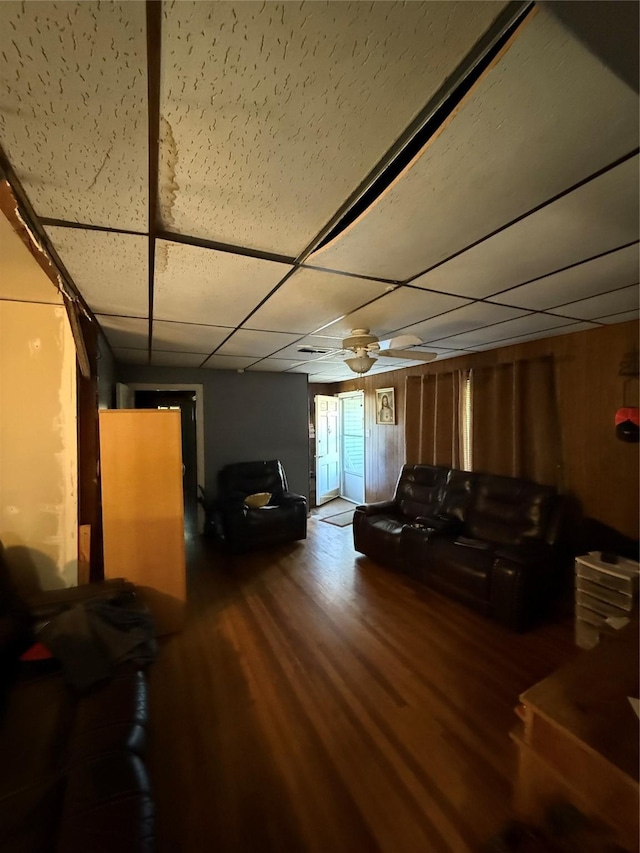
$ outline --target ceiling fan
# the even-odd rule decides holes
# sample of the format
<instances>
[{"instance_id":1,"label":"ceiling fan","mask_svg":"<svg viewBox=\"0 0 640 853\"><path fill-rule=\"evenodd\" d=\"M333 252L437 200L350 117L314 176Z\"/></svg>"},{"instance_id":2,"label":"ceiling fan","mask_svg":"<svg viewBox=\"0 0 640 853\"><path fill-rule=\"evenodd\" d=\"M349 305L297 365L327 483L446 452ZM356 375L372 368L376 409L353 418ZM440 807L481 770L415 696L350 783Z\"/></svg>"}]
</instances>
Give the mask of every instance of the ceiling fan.
<instances>
[{"instance_id":1,"label":"ceiling fan","mask_svg":"<svg viewBox=\"0 0 640 853\"><path fill-rule=\"evenodd\" d=\"M380 341L377 336L371 334L369 329L355 329L342 341L343 350L353 352L353 356L346 358L345 362L351 370L358 374L363 374L369 371L376 361L378 353L386 358L397 358L406 360L423 361L427 362L437 358L437 353L408 351L404 348L422 344L421 340L416 336L407 334Z\"/></svg>"}]
</instances>

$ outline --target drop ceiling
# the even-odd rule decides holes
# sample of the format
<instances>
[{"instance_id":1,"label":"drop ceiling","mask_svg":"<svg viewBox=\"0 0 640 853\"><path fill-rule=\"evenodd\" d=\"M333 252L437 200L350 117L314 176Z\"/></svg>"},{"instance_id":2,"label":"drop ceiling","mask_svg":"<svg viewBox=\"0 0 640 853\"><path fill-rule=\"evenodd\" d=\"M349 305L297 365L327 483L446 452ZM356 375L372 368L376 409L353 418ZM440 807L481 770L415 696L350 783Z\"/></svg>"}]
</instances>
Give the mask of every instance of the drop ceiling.
<instances>
[{"instance_id":1,"label":"drop ceiling","mask_svg":"<svg viewBox=\"0 0 640 853\"><path fill-rule=\"evenodd\" d=\"M0 34L0 143L67 273L96 317L120 362L155 366L305 373L314 381L336 382L353 375L342 362L340 339L355 327L367 327L380 336L414 332L439 359L624 321L638 317L638 96L560 23L548 8L493 2L178 2L29 2L3 2L4 25ZM444 96L451 95L450 107L379 193L343 228L331 229ZM473 78L464 75L499 38L517 11L523 19ZM408 349L406 362L380 358L375 373L413 364Z\"/></svg>"}]
</instances>

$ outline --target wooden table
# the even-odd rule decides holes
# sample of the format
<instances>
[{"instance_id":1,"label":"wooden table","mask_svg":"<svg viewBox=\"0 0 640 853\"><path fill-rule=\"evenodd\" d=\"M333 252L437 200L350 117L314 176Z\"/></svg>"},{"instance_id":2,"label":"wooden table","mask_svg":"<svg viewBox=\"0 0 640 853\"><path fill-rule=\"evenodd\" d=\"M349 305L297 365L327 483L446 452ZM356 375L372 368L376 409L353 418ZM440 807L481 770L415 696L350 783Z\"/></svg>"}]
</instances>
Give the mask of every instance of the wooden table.
<instances>
[{"instance_id":1,"label":"wooden table","mask_svg":"<svg viewBox=\"0 0 640 853\"><path fill-rule=\"evenodd\" d=\"M541 824L548 806L559 801L570 802L588 816L604 823L613 830L616 841L628 850L639 851L639 825L638 769L639 759L639 721L627 697L639 697L638 622L634 622L615 635L606 637L596 649L581 652L566 665L522 694L516 712L523 722L511 734L518 748L518 768L514 804L518 817Z\"/></svg>"}]
</instances>

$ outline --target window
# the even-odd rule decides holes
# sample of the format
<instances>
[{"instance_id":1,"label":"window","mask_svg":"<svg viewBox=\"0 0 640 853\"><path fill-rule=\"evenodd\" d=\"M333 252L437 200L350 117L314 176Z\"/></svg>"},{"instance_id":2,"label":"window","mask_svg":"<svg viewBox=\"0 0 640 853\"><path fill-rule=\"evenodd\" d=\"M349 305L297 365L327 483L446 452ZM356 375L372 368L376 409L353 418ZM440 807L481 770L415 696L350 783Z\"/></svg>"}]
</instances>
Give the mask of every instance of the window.
<instances>
[{"instance_id":1,"label":"window","mask_svg":"<svg viewBox=\"0 0 640 853\"><path fill-rule=\"evenodd\" d=\"M461 380L460 423L461 451L461 466L463 470L471 471L473 467L472 442L472 371L468 370L463 376Z\"/></svg>"}]
</instances>

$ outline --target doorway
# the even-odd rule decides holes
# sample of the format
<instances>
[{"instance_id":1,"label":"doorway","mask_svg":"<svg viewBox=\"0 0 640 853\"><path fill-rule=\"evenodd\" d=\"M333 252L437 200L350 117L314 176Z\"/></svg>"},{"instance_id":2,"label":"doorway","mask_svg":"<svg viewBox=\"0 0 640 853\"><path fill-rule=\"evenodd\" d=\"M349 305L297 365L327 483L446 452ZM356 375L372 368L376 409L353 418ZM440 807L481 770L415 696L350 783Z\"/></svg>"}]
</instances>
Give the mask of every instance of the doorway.
<instances>
[{"instance_id":1,"label":"doorway","mask_svg":"<svg viewBox=\"0 0 640 853\"><path fill-rule=\"evenodd\" d=\"M332 396L316 395L315 400L315 438L316 505L320 506L339 497L357 504L363 503L365 498L365 445L364 392L356 391Z\"/></svg>"},{"instance_id":2,"label":"doorway","mask_svg":"<svg viewBox=\"0 0 640 853\"><path fill-rule=\"evenodd\" d=\"M196 421L196 396L192 390L133 390L135 409L180 410L181 420L183 475L184 515L186 533L196 533L198 525L198 467Z\"/></svg>"},{"instance_id":3,"label":"doorway","mask_svg":"<svg viewBox=\"0 0 640 853\"><path fill-rule=\"evenodd\" d=\"M315 396L316 461L316 505L319 506L339 496L341 483L340 478L339 408L339 401L337 397L319 395Z\"/></svg>"},{"instance_id":4,"label":"doorway","mask_svg":"<svg viewBox=\"0 0 640 853\"><path fill-rule=\"evenodd\" d=\"M357 504L365 503L365 439L364 394L363 390L339 394L340 414L340 433L341 481L340 496L345 499Z\"/></svg>"}]
</instances>

